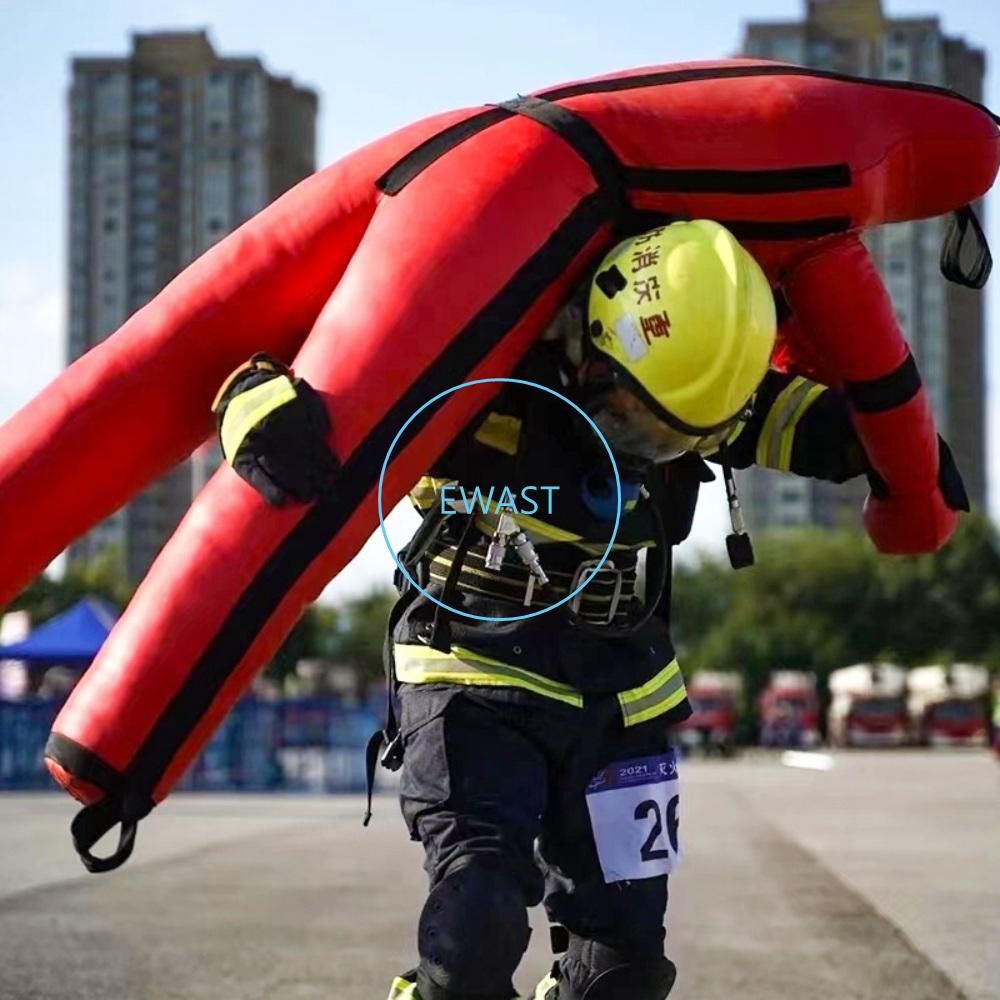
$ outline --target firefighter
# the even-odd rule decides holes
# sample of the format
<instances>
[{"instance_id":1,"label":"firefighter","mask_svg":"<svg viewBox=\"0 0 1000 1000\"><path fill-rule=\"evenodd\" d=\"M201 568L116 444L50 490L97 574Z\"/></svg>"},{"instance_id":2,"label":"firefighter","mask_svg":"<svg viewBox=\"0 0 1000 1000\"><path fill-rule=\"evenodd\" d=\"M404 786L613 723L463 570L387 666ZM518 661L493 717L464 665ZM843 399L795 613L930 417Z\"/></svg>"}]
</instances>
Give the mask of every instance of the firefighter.
<instances>
[{"instance_id":1,"label":"firefighter","mask_svg":"<svg viewBox=\"0 0 1000 1000\"><path fill-rule=\"evenodd\" d=\"M726 545L735 568L754 559L743 524L732 470L755 464L837 483L867 473L875 495L887 496L852 426L847 400L840 391L768 366L777 335L775 296L758 264L720 224L700 219L663 226L617 244L524 357L514 376L447 449L410 493L422 523L399 557L398 600L390 615L385 648L390 681L389 718L369 750L369 780L378 761L400 771L401 810L411 837L423 843L430 888L417 926L418 966L392 983L391 1000L513 1000L513 976L528 943L527 908L544 901L558 960L532 996L537 1000L662 1000L672 989L676 971L664 952L668 878L679 856L680 796L669 728L691 714L682 675L670 642L671 550L689 534L700 487L721 468L734 526ZM334 488L339 470L327 447L329 421L311 386L273 359L257 355L226 382L215 404L226 459L276 506ZM947 447L941 443L939 485L949 507L967 509L964 489Z\"/></svg>"},{"instance_id":2,"label":"firefighter","mask_svg":"<svg viewBox=\"0 0 1000 1000\"><path fill-rule=\"evenodd\" d=\"M588 422L562 398L526 385L510 382L419 482L410 496L425 519L401 558L400 599L390 617L388 642L392 703L383 763L401 767L401 807L410 835L424 846L430 889L418 925L419 966L392 983L391 1000L510 1000L515 994L512 978L529 940L527 909L543 900L560 958L532 996L541 1000L659 1000L670 993L676 970L664 953L667 882L677 854L676 768L667 729L691 714L669 633L670 550L689 534L700 484L715 478L705 459L721 465L735 519L729 551L736 566L752 562L730 470L754 463L840 483L870 470L840 393L810 380L768 369L776 333L774 295L757 263L720 224L702 220L665 226L617 245L523 361L514 376L558 391L589 416L608 442L619 470L622 514L610 556L601 564L619 503L609 456ZM546 511L515 512L484 500L543 485L557 488ZM586 581L583 592L545 612ZM645 587L640 585L639 554L645 557ZM454 500L473 495L475 508Z\"/></svg>"}]
</instances>

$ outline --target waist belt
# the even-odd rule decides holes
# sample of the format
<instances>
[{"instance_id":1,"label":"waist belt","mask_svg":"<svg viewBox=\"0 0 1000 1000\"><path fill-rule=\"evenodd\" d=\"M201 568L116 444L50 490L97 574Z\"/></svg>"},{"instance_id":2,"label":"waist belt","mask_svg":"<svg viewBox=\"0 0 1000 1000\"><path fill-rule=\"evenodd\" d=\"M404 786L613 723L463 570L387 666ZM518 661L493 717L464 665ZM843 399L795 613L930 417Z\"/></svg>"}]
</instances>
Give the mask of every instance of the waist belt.
<instances>
[{"instance_id":1,"label":"waist belt","mask_svg":"<svg viewBox=\"0 0 1000 1000\"><path fill-rule=\"evenodd\" d=\"M607 560L602 563L597 559L580 562L572 569L556 570L545 563L549 583L540 588L529 570L512 562L506 562L500 571L487 568L482 552L469 551L465 555L455 581L458 590L529 609L540 609L550 606L575 591L587 580L585 588L575 595L569 603L569 611L585 620L598 624L623 623L629 616L632 602L638 600L636 566L620 568ZM445 547L439 549L428 561L429 578L433 582L444 585L454 565L454 548Z\"/></svg>"},{"instance_id":2,"label":"waist belt","mask_svg":"<svg viewBox=\"0 0 1000 1000\"><path fill-rule=\"evenodd\" d=\"M398 681L411 684L432 683L449 683L473 686L515 687L577 707L583 707L585 694L576 688L513 665L504 663L459 646L454 646L449 654L423 645L396 644L394 648L395 674ZM674 659L645 683L616 694L624 725L628 727L645 722L667 713L681 704L688 696L678 661Z\"/></svg>"}]
</instances>

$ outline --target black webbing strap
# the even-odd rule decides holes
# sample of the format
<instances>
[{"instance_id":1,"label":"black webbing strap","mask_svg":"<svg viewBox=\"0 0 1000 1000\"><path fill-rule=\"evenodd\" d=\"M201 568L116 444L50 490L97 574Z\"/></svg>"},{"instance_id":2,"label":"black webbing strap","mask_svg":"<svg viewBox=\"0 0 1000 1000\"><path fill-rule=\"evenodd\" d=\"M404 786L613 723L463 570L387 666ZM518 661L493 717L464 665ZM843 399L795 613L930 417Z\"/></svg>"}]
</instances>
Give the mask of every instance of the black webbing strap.
<instances>
[{"instance_id":1,"label":"black webbing strap","mask_svg":"<svg viewBox=\"0 0 1000 1000\"><path fill-rule=\"evenodd\" d=\"M71 823L71 836L75 848L87 870L93 873L103 873L117 868L127 860L133 851L138 822L153 808L151 800L138 815L133 807L126 818L124 776L92 751L61 733L52 732L46 744L44 755L75 778L99 788L105 795L100 800L81 809ZM111 856L104 858L95 857L90 849L117 824L121 824L121 832L117 849Z\"/></svg>"},{"instance_id":2,"label":"black webbing strap","mask_svg":"<svg viewBox=\"0 0 1000 1000\"><path fill-rule=\"evenodd\" d=\"M520 97L501 103L498 107L529 118L554 132L569 145L589 167L606 202L609 214L614 219L621 219L628 208L624 171L616 155L602 135L586 120L565 107L538 97Z\"/></svg>"},{"instance_id":3,"label":"black webbing strap","mask_svg":"<svg viewBox=\"0 0 1000 1000\"><path fill-rule=\"evenodd\" d=\"M131 855L134 848L138 818L124 819L122 799L117 796L107 796L98 802L84 807L71 822L71 834L74 846L87 870L92 873L104 873L120 867ZM111 856L97 857L90 852L99 839L120 823L121 831L117 848Z\"/></svg>"},{"instance_id":4,"label":"black webbing strap","mask_svg":"<svg viewBox=\"0 0 1000 1000\"><path fill-rule=\"evenodd\" d=\"M384 727L370 735L365 752L366 784L366 808L362 824L367 827L372 817L372 803L377 765L381 762L388 770L396 771L402 763L401 742L394 706L398 684L394 666L393 636L397 623L421 592L397 567L396 576L400 597L388 615L383 652L383 660L387 686L387 696ZM433 542L445 519L444 511L435 504L430 507L404 550L399 554L401 565L410 573L418 572L418 565Z\"/></svg>"},{"instance_id":5,"label":"black webbing strap","mask_svg":"<svg viewBox=\"0 0 1000 1000\"><path fill-rule=\"evenodd\" d=\"M845 381L844 386L849 402L853 409L859 412L872 413L882 412L893 409L906 403L918 393L922 385L921 377L912 354L908 354L906 359L894 370L886 375L874 379L862 381Z\"/></svg>"},{"instance_id":6,"label":"black webbing strap","mask_svg":"<svg viewBox=\"0 0 1000 1000\"><path fill-rule=\"evenodd\" d=\"M940 271L947 280L965 287L979 289L984 286L990 274L992 266L992 259L988 243L978 219L971 206L967 205L955 211L942 247L940 261ZM967 269L963 266L961 258L966 237L971 229L976 251L975 257Z\"/></svg>"},{"instance_id":7,"label":"black webbing strap","mask_svg":"<svg viewBox=\"0 0 1000 1000\"><path fill-rule=\"evenodd\" d=\"M452 560L452 564L443 586L440 601L437 605L432 623L429 643L430 647L440 652L449 653L451 648L451 635L450 622L451 618L450 603L457 594L459 576L467 553L477 534L472 530L476 517L471 514L467 516Z\"/></svg>"}]
</instances>

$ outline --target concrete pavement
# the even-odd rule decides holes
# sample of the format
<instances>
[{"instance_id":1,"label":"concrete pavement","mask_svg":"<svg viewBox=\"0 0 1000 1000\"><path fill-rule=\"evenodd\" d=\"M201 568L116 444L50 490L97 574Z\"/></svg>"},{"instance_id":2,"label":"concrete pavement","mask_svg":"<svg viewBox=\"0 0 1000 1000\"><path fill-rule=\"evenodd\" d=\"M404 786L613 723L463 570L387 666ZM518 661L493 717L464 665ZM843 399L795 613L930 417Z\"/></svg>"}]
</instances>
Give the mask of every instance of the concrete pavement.
<instances>
[{"instance_id":1,"label":"concrete pavement","mask_svg":"<svg viewBox=\"0 0 1000 1000\"><path fill-rule=\"evenodd\" d=\"M685 764L682 829L687 859L672 883L668 949L681 971L671 1000L999 1000L997 942L1000 938L1000 771L985 753L841 753L832 772L785 769L774 757ZM413 963L413 930L424 887L419 846L408 842L391 796L379 798L372 827L362 830L358 798L176 796L141 825L136 855L121 872L90 877L73 857L67 832L73 804L57 795L0 795L0 1000L314 1000L382 1000L392 973ZM536 913L536 932L517 983L524 992L549 962L546 934Z\"/></svg>"}]
</instances>

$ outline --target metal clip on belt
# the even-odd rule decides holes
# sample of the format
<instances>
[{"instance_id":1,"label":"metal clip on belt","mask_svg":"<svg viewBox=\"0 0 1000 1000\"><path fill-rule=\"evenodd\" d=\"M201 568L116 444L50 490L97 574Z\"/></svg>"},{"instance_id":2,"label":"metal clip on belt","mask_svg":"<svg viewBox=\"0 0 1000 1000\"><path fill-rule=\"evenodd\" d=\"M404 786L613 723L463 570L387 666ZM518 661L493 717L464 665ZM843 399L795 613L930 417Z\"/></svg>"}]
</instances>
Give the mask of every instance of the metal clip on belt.
<instances>
[{"instance_id":1,"label":"metal clip on belt","mask_svg":"<svg viewBox=\"0 0 1000 1000\"><path fill-rule=\"evenodd\" d=\"M590 579L596 579L598 573L614 573L614 589L610 599L607 615L601 624L608 625L613 622L617 614L622 595L624 574L621 569L605 561L602 566L600 558L581 562L574 573L570 586L570 593L580 588L569 603L570 612L579 616L583 595L583 590L581 586L587 573L593 571Z\"/></svg>"}]
</instances>

